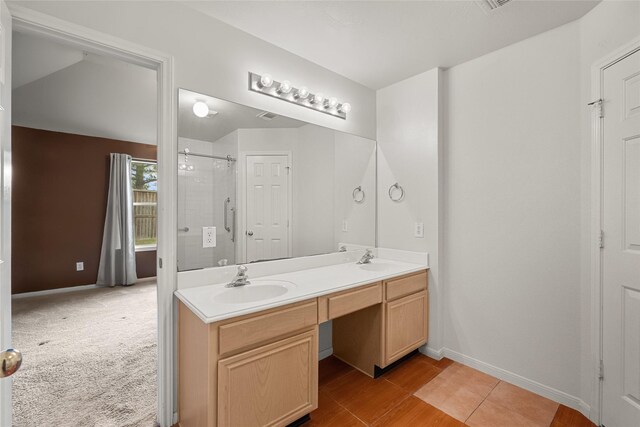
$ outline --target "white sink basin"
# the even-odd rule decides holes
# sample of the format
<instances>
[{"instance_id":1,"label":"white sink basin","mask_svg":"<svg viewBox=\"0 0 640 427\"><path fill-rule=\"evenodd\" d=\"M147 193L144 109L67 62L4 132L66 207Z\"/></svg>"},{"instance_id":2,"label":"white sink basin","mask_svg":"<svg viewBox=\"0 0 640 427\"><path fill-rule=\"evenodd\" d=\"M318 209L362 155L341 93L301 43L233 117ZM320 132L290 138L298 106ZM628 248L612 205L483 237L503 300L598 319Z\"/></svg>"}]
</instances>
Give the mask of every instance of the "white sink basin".
<instances>
[{"instance_id":1,"label":"white sink basin","mask_svg":"<svg viewBox=\"0 0 640 427\"><path fill-rule=\"evenodd\" d=\"M215 302L226 304L241 304L269 300L283 295L296 287L294 283L282 281L260 280L250 280L250 284L233 288L227 288L213 298Z\"/></svg>"}]
</instances>

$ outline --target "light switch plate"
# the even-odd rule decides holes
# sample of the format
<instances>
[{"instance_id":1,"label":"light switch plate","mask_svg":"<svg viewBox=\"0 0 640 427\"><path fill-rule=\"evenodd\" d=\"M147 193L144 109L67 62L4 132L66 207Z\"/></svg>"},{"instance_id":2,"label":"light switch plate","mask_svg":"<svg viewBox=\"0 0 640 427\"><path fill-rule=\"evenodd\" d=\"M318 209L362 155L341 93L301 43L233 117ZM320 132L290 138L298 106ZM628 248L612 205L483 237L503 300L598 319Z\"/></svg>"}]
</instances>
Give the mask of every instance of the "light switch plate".
<instances>
[{"instance_id":1,"label":"light switch plate","mask_svg":"<svg viewBox=\"0 0 640 427\"><path fill-rule=\"evenodd\" d=\"M76 262L76 271L83 271L84 269L84 262Z\"/></svg>"},{"instance_id":2,"label":"light switch plate","mask_svg":"<svg viewBox=\"0 0 640 427\"><path fill-rule=\"evenodd\" d=\"M419 238L424 238L424 223L422 222L416 222L414 226L414 237Z\"/></svg>"},{"instance_id":3,"label":"light switch plate","mask_svg":"<svg viewBox=\"0 0 640 427\"><path fill-rule=\"evenodd\" d=\"M348 232L348 222L347 220L343 220L342 223L342 232Z\"/></svg>"},{"instance_id":4,"label":"light switch plate","mask_svg":"<svg viewBox=\"0 0 640 427\"><path fill-rule=\"evenodd\" d=\"M205 248L209 248L216 247L217 242L216 241L216 227L211 226L207 227L203 227L202 232L202 240L203 238L202 247Z\"/></svg>"}]
</instances>

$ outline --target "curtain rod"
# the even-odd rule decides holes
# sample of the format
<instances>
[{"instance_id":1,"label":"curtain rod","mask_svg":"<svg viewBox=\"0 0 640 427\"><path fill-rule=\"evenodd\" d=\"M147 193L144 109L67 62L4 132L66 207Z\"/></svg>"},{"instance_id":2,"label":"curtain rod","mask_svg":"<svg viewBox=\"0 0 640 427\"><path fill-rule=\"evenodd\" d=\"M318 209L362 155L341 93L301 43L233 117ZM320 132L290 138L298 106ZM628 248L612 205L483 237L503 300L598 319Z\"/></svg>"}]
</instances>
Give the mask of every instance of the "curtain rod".
<instances>
[{"instance_id":1,"label":"curtain rod","mask_svg":"<svg viewBox=\"0 0 640 427\"><path fill-rule=\"evenodd\" d=\"M182 155L201 157L216 159L224 160L232 162L236 161L237 160L230 155L224 156L220 156L204 154L195 153L190 151L179 151L178 154L184 154Z\"/></svg>"},{"instance_id":2,"label":"curtain rod","mask_svg":"<svg viewBox=\"0 0 640 427\"><path fill-rule=\"evenodd\" d=\"M153 163L157 163L157 160L155 159L149 159L134 157L132 155L132 160L137 161L148 162Z\"/></svg>"}]
</instances>

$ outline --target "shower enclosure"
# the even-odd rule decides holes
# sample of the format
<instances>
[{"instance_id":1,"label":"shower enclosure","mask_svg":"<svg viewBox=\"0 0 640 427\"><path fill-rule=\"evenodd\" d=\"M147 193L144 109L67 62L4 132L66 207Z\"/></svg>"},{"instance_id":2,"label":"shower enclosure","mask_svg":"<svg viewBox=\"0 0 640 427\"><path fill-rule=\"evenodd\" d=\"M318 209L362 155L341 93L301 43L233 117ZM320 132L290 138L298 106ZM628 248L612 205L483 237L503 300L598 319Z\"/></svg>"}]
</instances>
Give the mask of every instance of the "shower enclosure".
<instances>
[{"instance_id":1,"label":"shower enclosure","mask_svg":"<svg viewBox=\"0 0 640 427\"><path fill-rule=\"evenodd\" d=\"M209 143L181 138L179 144L178 167L178 239L177 252L178 271L184 271L209 267L235 264L236 254L236 231L237 227L236 210L236 159L229 154L214 152L214 146ZM212 230L215 238L212 242L206 237L208 230Z\"/></svg>"}]
</instances>

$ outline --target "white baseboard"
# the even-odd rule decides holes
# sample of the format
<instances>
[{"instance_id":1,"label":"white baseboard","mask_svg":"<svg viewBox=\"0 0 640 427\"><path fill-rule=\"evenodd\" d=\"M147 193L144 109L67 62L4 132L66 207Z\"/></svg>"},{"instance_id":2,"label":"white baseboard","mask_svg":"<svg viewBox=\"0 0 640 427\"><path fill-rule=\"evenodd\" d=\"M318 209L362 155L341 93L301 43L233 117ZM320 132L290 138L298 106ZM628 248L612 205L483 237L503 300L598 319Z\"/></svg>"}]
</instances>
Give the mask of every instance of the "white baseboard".
<instances>
[{"instance_id":1,"label":"white baseboard","mask_svg":"<svg viewBox=\"0 0 640 427\"><path fill-rule=\"evenodd\" d=\"M580 412L589 419L590 411L590 406L581 399L556 389L524 377L517 374L489 364L447 348L436 350L427 348L427 355L434 358L439 359L435 356L445 357L493 376L504 381L515 385L544 397L555 401Z\"/></svg>"},{"instance_id":2,"label":"white baseboard","mask_svg":"<svg viewBox=\"0 0 640 427\"><path fill-rule=\"evenodd\" d=\"M75 286L60 288L38 291L23 293L12 295L12 299L17 299L33 297L64 293L84 290L95 289L99 287L93 283L89 285L85 285Z\"/></svg>"},{"instance_id":3,"label":"white baseboard","mask_svg":"<svg viewBox=\"0 0 640 427\"><path fill-rule=\"evenodd\" d=\"M424 346L419 349L421 353L422 353L436 360L440 360L444 357L443 353L443 349L437 350L434 349L427 346Z\"/></svg>"},{"instance_id":4,"label":"white baseboard","mask_svg":"<svg viewBox=\"0 0 640 427\"><path fill-rule=\"evenodd\" d=\"M333 349L331 346L330 348L324 349L319 352L319 360L325 359L333 354Z\"/></svg>"},{"instance_id":5,"label":"white baseboard","mask_svg":"<svg viewBox=\"0 0 640 427\"><path fill-rule=\"evenodd\" d=\"M29 292L17 294L12 295L12 299L18 299L41 296L72 292L93 289L104 288L103 286L99 286L95 284L90 284L86 285L83 285L58 288L40 291ZM156 282L157 278L155 276L151 277L136 280L136 284L140 284L148 282Z\"/></svg>"}]
</instances>

